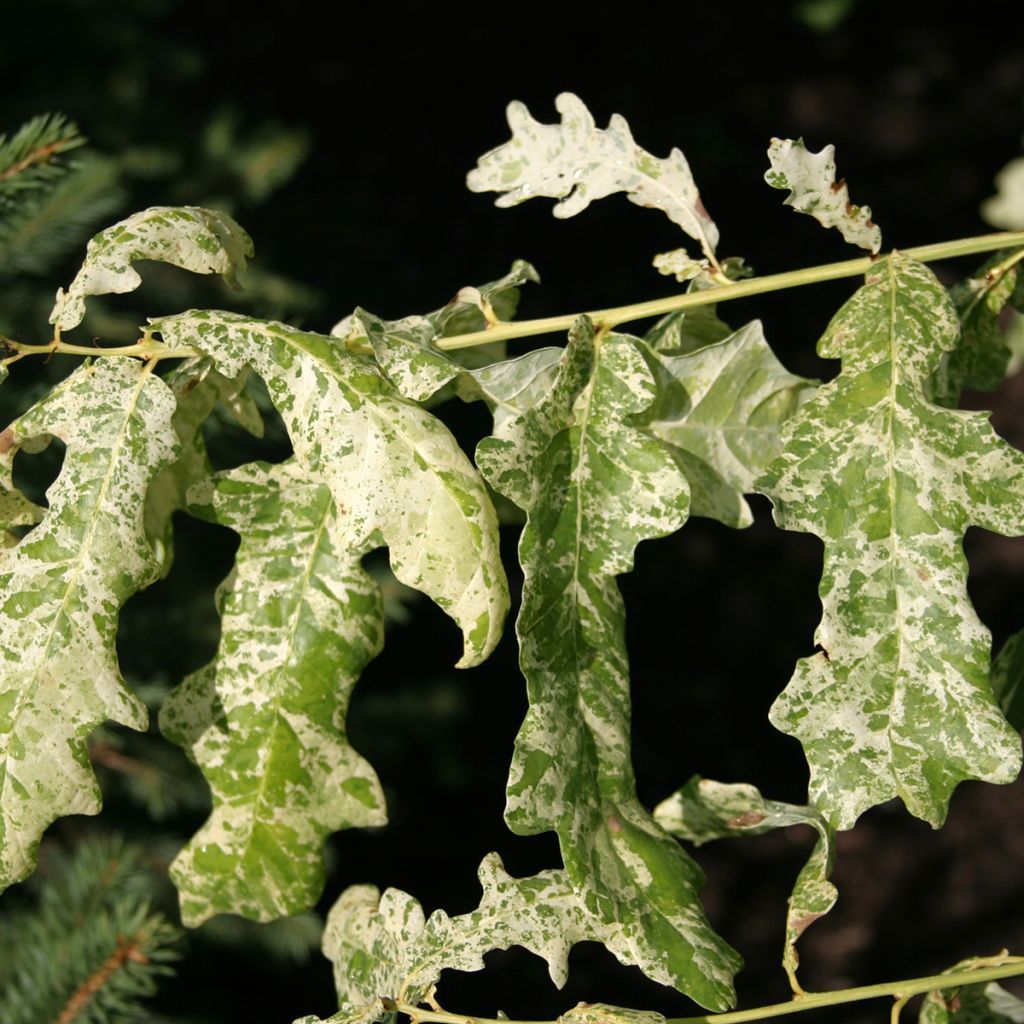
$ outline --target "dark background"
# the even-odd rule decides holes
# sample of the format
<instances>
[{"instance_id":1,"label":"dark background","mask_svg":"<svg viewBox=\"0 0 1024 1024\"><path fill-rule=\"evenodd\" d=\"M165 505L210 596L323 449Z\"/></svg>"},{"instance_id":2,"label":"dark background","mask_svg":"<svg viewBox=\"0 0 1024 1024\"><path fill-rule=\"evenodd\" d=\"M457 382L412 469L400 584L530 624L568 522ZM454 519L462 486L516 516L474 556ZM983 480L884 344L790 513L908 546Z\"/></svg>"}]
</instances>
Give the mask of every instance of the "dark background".
<instances>
[{"instance_id":1,"label":"dark background","mask_svg":"<svg viewBox=\"0 0 1024 1024\"><path fill-rule=\"evenodd\" d=\"M462 285L494 279L518 256L536 264L544 283L523 293L521 317L608 307L673 291L648 265L652 254L681 244L669 221L615 196L565 223L553 220L547 199L504 212L462 186L478 155L505 140L504 105L520 98L542 122L556 119L551 101L562 89L579 93L603 127L612 111L625 115L639 144L659 156L681 146L722 235L721 255L742 255L762 274L853 256L837 235L793 214L762 181L769 138L803 136L814 150L831 141L855 202L870 204L891 248L985 233L977 211L998 169L1020 152L1024 120L1024 20L1016 3L954 8L888 1L694 5L519 4L485 8L451 4L280 5L269 15L235 3L158 0L0 4L0 130L11 130L33 113L59 109L76 120L99 152L136 154L126 165L123 214L150 204L231 197L231 176L202 143L211 120L227 113L246 131L301 128L311 148L295 177L262 203L231 200L264 265L315 290L292 311L291 321L323 331L358 304L389 319L438 307ZM814 640L821 548L816 538L780 533L759 499L756 524L741 534L699 519L673 537L639 548L636 572L624 580L634 684L635 760L641 800L652 806L695 772L725 781L750 781L775 799L803 800L807 773L797 745L768 726L766 711ZM487 665L456 675L457 632L422 600L357 688L349 719L352 742L377 768L388 793L391 822L385 829L339 834L330 843L331 874L321 910L354 881L399 886L432 908L462 913L477 902L476 865L493 848L516 874L557 864L552 837L514 838L501 823L505 772L525 701L510 635ZM895 805L878 808L840 840L838 907L802 941L804 985L813 990L941 971L963 956L1024 950L1024 790L969 784L956 793L947 827L937 834ZM715 844L696 854L710 876L705 898L712 921L749 962L739 980L741 1007L788 996L779 960L787 891L811 844L810 834L792 832ZM129 678L178 677L210 657L212 589L231 564L231 535L182 520L173 576L129 606L122 659ZM700 1012L684 998L646 982L596 947L580 947L567 992L554 992L541 962L519 951L490 955L484 975L446 976L439 997L455 1011L541 1018L583 999L654 1008L676 1015ZM253 964L251 950L231 953L187 959L160 999L167 1017L274 1024L334 1009L326 962ZM790 369L821 378L835 371L813 354L815 339L855 283L839 282L735 303L720 312L734 325L761 316L770 342ZM1024 545L970 533L971 593L998 642L1020 626ZM1011 381L1001 395L972 400L999 409L998 428L1021 444L1020 383ZM487 427L477 412L443 413L469 447ZM828 1013L830 1020L883 1020L888 1008L876 1004ZM99 827L144 831L127 811L107 808ZM145 174L145 153L177 154L178 170ZM971 269L971 262L935 267L947 279ZM513 568L515 529L504 538ZM198 581L203 598L181 603Z\"/></svg>"}]
</instances>

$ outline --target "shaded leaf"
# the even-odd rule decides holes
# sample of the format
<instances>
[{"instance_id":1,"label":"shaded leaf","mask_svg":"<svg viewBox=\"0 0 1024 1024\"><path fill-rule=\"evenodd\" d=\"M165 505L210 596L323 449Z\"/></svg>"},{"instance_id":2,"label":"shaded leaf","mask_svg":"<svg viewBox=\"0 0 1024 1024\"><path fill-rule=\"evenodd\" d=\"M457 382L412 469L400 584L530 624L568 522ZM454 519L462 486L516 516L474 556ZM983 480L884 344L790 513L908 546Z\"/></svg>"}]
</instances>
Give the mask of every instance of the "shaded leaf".
<instances>
[{"instance_id":1,"label":"shaded leaf","mask_svg":"<svg viewBox=\"0 0 1024 1024\"><path fill-rule=\"evenodd\" d=\"M988 982L929 992L922 1003L918 1019L920 1024L1024 1024L1024 1002L995 982ZM990 967L1012 962L1015 958L999 955L993 957L966 959L942 973L951 973Z\"/></svg>"},{"instance_id":2,"label":"shaded leaf","mask_svg":"<svg viewBox=\"0 0 1024 1024\"><path fill-rule=\"evenodd\" d=\"M509 597L499 555L496 519L482 480L445 427L419 406L402 398L374 365L346 350L336 339L295 330L288 326L215 311L195 311L151 323L170 346L195 346L215 360L219 370L231 378L250 365L264 380L289 432L297 461L311 481L326 483L340 516L339 529L348 549L359 556L387 544L393 569L398 580L432 597L462 628L466 647L460 668L485 660L500 637Z\"/></svg>"},{"instance_id":3,"label":"shaded leaf","mask_svg":"<svg viewBox=\"0 0 1024 1024\"><path fill-rule=\"evenodd\" d=\"M783 964L793 984L800 961L795 944L808 926L831 910L839 897L836 888L829 880L835 859L834 832L821 813L815 807L793 805L765 799L754 786L747 784L725 784L694 776L679 790L656 807L654 813L655 820L670 833L699 845L715 839L746 834L757 835L782 827L803 824L817 830L818 838L806 863L799 873L788 901Z\"/></svg>"},{"instance_id":4,"label":"shaded leaf","mask_svg":"<svg viewBox=\"0 0 1024 1024\"><path fill-rule=\"evenodd\" d=\"M739 959L710 928L697 897L703 879L698 868L637 802L630 756L628 666L624 637L624 608L614 577L631 569L634 549L642 539L666 535L686 521L689 494L686 480L663 446L629 424L655 398L655 384L636 339L621 335L596 336L590 322L582 317L572 329L554 386L520 415L507 418L478 447L478 463L490 484L529 514L519 546L525 581L519 621L520 664L527 681L530 707L517 739L510 776L506 820L520 835L556 830L568 876L581 900L599 919L622 930L629 959L655 980L677 987L705 1005L721 1009L732 999L731 978Z\"/></svg>"},{"instance_id":5,"label":"shaded leaf","mask_svg":"<svg viewBox=\"0 0 1024 1024\"><path fill-rule=\"evenodd\" d=\"M1010 783L1020 768L1020 740L997 708L989 682L989 637L968 600L962 538L970 523L1004 534L1024 533L1024 456L999 439L984 414L945 410L928 401L929 380L943 354L957 344L957 315L945 291L926 267L901 254L880 262L865 284L835 316L817 349L822 356L843 359L841 375L818 390L783 427L784 450L757 485L772 498L778 525L819 535L826 545L820 595L824 614L815 636L821 651L799 661L793 678L769 714L775 726L801 740L811 768L810 793L835 827L849 828L863 810L899 795L912 813L938 826L944 818L950 793L963 778Z\"/></svg>"},{"instance_id":6,"label":"shaded leaf","mask_svg":"<svg viewBox=\"0 0 1024 1024\"><path fill-rule=\"evenodd\" d=\"M39 525L4 555L0 577L0 623L2 671L0 678L0 888L29 874L42 831L61 814L97 812L101 796L87 761L86 736L106 719L138 729L146 728L146 708L121 680L115 647L119 608L130 595L155 580L160 569L143 530L143 504L150 479L174 456L176 440L170 423L175 401L166 385L130 359L113 357L78 369L3 433L8 449L50 434L67 444L62 471L48 492L49 508Z\"/></svg>"},{"instance_id":7,"label":"shaded leaf","mask_svg":"<svg viewBox=\"0 0 1024 1024\"><path fill-rule=\"evenodd\" d=\"M619 114L612 115L607 129L598 129L590 112L579 98L570 93L561 93L554 102L562 118L559 124L545 125L535 120L522 102L514 101L506 108L512 139L482 156L467 177L468 188L475 192L494 191L502 193L496 201L498 207L511 207L539 195L562 200L554 208L555 217L566 218L576 215L597 199L622 191L637 205L660 209L701 246L706 256L712 256L719 237L718 230L703 206L687 160L679 149L673 149L667 158L657 158L637 146L626 121Z\"/></svg>"},{"instance_id":8,"label":"shaded leaf","mask_svg":"<svg viewBox=\"0 0 1024 1024\"><path fill-rule=\"evenodd\" d=\"M837 228L846 241L875 253L880 251L882 239L881 230L871 219L871 210L868 206L858 207L850 202L845 180L836 181L835 148L830 144L817 153L809 152L802 139L782 140L773 138L768 153L771 167L765 174L765 181L774 188L791 190L784 203L803 213L809 214L824 226Z\"/></svg>"},{"instance_id":9,"label":"shaded leaf","mask_svg":"<svg viewBox=\"0 0 1024 1024\"><path fill-rule=\"evenodd\" d=\"M141 285L141 278L131 264L140 259L157 260L198 273L218 273L232 283L235 270L243 270L253 251L251 239L228 214L196 207L153 207L134 214L96 235L89 243L82 267L66 291L60 289L49 321L59 330L68 330L78 325L84 317L86 296L129 292Z\"/></svg>"},{"instance_id":10,"label":"shaded leaf","mask_svg":"<svg viewBox=\"0 0 1024 1024\"><path fill-rule=\"evenodd\" d=\"M992 665L991 678L994 695L1012 727L1019 731L1024 729L1024 672L1024 630L1009 637L1000 650Z\"/></svg>"},{"instance_id":11,"label":"shaded leaf","mask_svg":"<svg viewBox=\"0 0 1024 1024\"><path fill-rule=\"evenodd\" d=\"M961 324L961 336L957 345L940 364L935 376L933 401L955 408L959 401L960 391L965 388L990 391L999 387L1005 378L1011 353L999 318L1008 303L1021 304L1013 299L1019 283L1019 261L1024 255L1022 250L1018 253L1000 252L987 261L974 275L953 287L950 293Z\"/></svg>"},{"instance_id":12,"label":"shaded leaf","mask_svg":"<svg viewBox=\"0 0 1024 1024\"><path fill-rule=\"evenodd\" d=\"M212 485L193 487L191 511L242 536L234 571L218 592L222 634L216 659L187 678L168 698L160 715L161 730L198 762L213 792L213 814L175 860L170 872L179 889L183 920L193 926L216 912L232 912L263 921L305 910L314 904L323 886L322 848L328 834L342 828L384 824L384 798L373 768L346 743L343 726L349 696L365 665L380 651L383 641L383 615L379 590L347 547L328 487L309 481L307 472L291 462L279 465L255 463L216 476Z\"/></svg>"},{"instance_id":13,"label":"shaded leaf","mask_svg":"<svg viewBox=\"0 0 1024 1024\"><path fill-rule=\"evenodd\" d=\"M633 422L665 443L690 484L691 514L712 517L732 527L746 527L754 520L743 494L753 492L755 481L780 450L779 426L814 392L814 383L786 372L768 347L759 321L754 321L726 338L682 355L669 355L649 347L642 350L657 383L657 399Z\"/></svg>"}]
</instances>

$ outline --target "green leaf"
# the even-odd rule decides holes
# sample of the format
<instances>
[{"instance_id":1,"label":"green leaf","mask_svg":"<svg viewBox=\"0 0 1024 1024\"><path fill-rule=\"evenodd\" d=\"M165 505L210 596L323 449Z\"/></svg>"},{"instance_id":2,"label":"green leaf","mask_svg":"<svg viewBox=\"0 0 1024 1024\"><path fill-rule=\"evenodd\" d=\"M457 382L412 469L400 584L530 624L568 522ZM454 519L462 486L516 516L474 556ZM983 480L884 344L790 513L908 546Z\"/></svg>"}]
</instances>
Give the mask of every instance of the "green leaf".
<instances>
[{"instance_id":1,"label":"green leaf","mask_svg":"<svg viewBox=\"0 0 1024 1024\"><path fill-rule=\"evenodd\" d=\"M791 190L784 203L803 213L809 214L824 226L837 228L846 241L875 253L880 251L882 240L881 230L871 219L871 210L868 206L858 207L850 202L845 180L836 181L835 148L830 144L816 154L808 150L802 139L784 140L773 138L768 153L771 167L765 174L765 181L774 188Z\"/></svg>"},{"instance_id":2,"label":"green leaf","mask_svg":"<svg viewBox=\"0 0 1024 1024\"><path fill-rule=\"evenodd\" d=\"M933 401L953 408L958 404L960 391L965 388L990 391L999 387L1005 378L1011 353L999 318L1008 303L1019 305L1019 299L1015 300L1019 282L1019 261L1024 255L1023 249L1016 253L1000 252L987 261L974 275L952 288L950 293L962 327L960 341L939 367L935 377Z\"/></svg>"},{"instance_id":3,"label":"green leaf","mask_svg":"<svg viewBox=\"0 0 1024 1024\"><path fill-rule=\"evenodd\" d=\"M85 298L91 295L131 292L141 284L141 278L131 264L140 259L157 260L198 273L217 273L233 284L235 270L243 270L253 251L251 239L237 223L226 214L197 207L153 207L137 213L101 232L90 241L82 267L66 291L60 290L49 321L60 330L68 330L80 324L85 314Z\"/></svg>"},{"instance_id":4,"label":"green leaf","mask_svg":"<svg viewBox=\"0 0 1024 1024\"><path fill-rule=\"evenodd\" d=\"M655 820L670 833L699 845L715 839L746 834L755 835L791 825L808 825L817 831L818 838L806 863L799 874L788 901L783 965L794 984L799 961L796 943L807 927L829 912L837 901L838 892L829 879L835 860L835 834L819 810L813 807L793 805L765 799L754 786L747 784L725 784L694 776L679 790L656 807L654 813Z\"/></svg>"},{"instance_id":5,"label":"green leaf","mask_svg":"<svg viewBox=\"0 0 1024 1024\"><path fill-rule=\"evenodd\" d=\"M1024 672L1024 630L1009 637L1000 650L992 665L991 678L994 695L1012 727L1019 731L1024 729Z\"/></svg>"},{"instance_id":6,"label":"green leaf","mask_svg":"<svg viewBox=\"0 0 1024 1024\"><path fill-rule=\"evenodd\" d=\"M500 637L509 597L499 554L496 518L482 480L445 427L419 406L401 397L373 364L345 349L338 340L277 324L217 311L195 311L151 323L171 347L194 346L214 359L221 373L233 378L250 365L264 380L289 432L297 461L311 481L326 483L341 517L339 527L349 549L360 556L386 543L397 579L433 598L461 627L466 650L458 665L463 667L484 661Z\"/></svg>"},{"instance_id":7,"label":"green leaf","mask_svg":"<svg viewBox=\"0 0 1024 1024\"><path fill-rule=\"evenodd\" d=\"M594 201L621 191L635 204L659 209L700 244L706 256L712 255L719 238L718 229L703 206L687 160L679 149L673 149L667 158L657 158L636 145L626 121L618 113L611 116L608 129L597 129L592 115L576 95L562 92L554 101L562 123L546 125L536 121L518 100L506 108L512 139L482 156L467 177L467 186L474 192L494 191L502 193L496 201L497 207L511 207L539 195L562 200L553 208L554 216L565 219L579 213Z\"/></svg>"},{"instance_id":8,"label":"green leaf","mask_svg":"<svg viewBox=\"0 0 1024 1024\"><path fill-rule=\"evenodd\" d=\"M989 982L933 991L927 994L922 1003L918 1020L920 1024L1024 1024L1024 1003L996 982ZM1015 959L1004 955L992 957L973 958L962 961L943 973L950 973L996 966L1010 962Z\"/></svg>"},{"instance_id":9,"label":"green leaf","mask_svg":"<svg viewBox=\"0 0 1024 1024\"><path fill-rule=\"evenodd\" d=\"M778 525L818 535L825 543L821 596L824 616L815 637L822 650L798 663L794 676L771 710L772 723L802 741L811 768L810 795L836 828L849 828L864 809L899 795L910 811L938 827L953 789L965 777L1003 783L1014 780L1020 767L1020 740L999 711L989 684L989 634L978 620L967 596L962 537L970 523L1004 535L1024 533L1024 456L997 437L984 414L945 410L928 401L929 380L942 356L957 343L957 315L946 293L926 267L900 254L878 263L863 286L835 316L817 349L822 356L843 359L841 375L823 387L783 427L784 450L757 485L772 498Z\"/></svg>"},{"instance_id":10,"label":"green leaf","mask_svg":"<svg viewBox=\"0 0 1024 1024\"><path fill-rule=\"evenodd\" d=\"M755 321L724 339L679 356L644 347L644 355L657 383L657 399L634 423L664 442L689 482L691 494L691 514L711 517L736 528L750 525L754 518L742 494L753 492L755 481L780 450L779 427L814 392L814 383L788 373L767 346L760 321Z\"/></svg>"},{"instance_id":11,"label":"green leaf","mask_svg":"<svg viewBox=\"0 0 1024 1024\"><path fill-rule=\"evenodd\" d=\"M569 878L590 912L623 931L629 959L655 980L677 987L706 1006L722 1009L732 999L731 978L739 958L711 929L698 902L701 871L638 803L630 758L628 664L624 638L624 610L614 577L631 569L634 548L643 539L665 535L681 526L688 514L688 482L662 445L629 424L655 397L655 384L636 339L620 335L598 335L583 317L574 326L553 388L521 415L507 418L478 446L478 463L489 483L529 514L519 547L525 579L518 629L521 667L527 680L530 708L517 739L508 789L507 822L520 835L556 830Z\"/></svg>"},{"instance_id":12,"label":"green leaf","mask_svg":"<svg viewBox=\"0 0 1024 1024\"><path fill-rule=\"evenodd\" d=\"M342 727L350 694L365 666L383 644L383 614L378 589L348 546L330 491L293 462L277 465L251 463L192 489L192 511L241 534L235 569L217 593L223 635L216 660L188 677L167 699L160 717L161 730L199 764L212 790L214 807L210 818L173 863L170 873L179 888L183 920L194 927L216 912L232 912L263 921L299 912L316 902L323 884L322 846L330 831L385 823L384 797L372 767L347 744Z\"/></svg>"},{"instance_id":13,"label":"green leaf","mask_svg":"<svg viewBox=\"0 0 1024 1024\"><path fill-rule=\"evenodd\" d=\"M67 444L62 471L48 492L49 508L41 523L16 546L4 552L0 574L0 660L0 889L29 874L42 831L61 814L97 812L101 796L87 761L86 738L92 729L107 719L142 730L146 725L145 705L125 686L119 672L115 646L119 608L130 595L153 581L160 570L143 530L143 504L150 479L175 455L176 439L170 422L175 402L167 386L132 360L112 357L78 369L3 433L1 446L9 450L35 437L58 436Z\"/></svg>"}]
</instances>

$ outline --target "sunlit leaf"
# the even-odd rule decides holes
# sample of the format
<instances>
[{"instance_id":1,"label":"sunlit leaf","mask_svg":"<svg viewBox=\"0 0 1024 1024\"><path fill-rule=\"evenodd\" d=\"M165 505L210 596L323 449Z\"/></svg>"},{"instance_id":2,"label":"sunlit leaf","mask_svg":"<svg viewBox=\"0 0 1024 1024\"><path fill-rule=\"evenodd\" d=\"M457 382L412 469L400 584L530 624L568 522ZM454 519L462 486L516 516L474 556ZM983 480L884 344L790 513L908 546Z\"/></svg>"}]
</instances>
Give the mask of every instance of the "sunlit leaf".
<instances>
[{"instance_id":1,"label":"sunlit leaf","mask_svg":"<svg viewBox=\"0 0 1024 1024\"><path fill-rule=\"evenodd\" d=\"M1012 536L1024 532L1024 456L997 437L984 414L945 410L928 401L929 381L942 355L956 344L959 322L949 297L928 269L901 254L880 262L865 284L835 316L818 347L820 355L843 360L840 376L818 390L783 427L784 449L757 486L771 496L779 526L818 534L826 544L820 595L824 614L815 638L820 652L801 660L791 681L770 712L773 724L801 740L811 768L810 793L835 827L847 828L869 807L899 795L912 813L938 826L944 818L950 793L963 778L1010 783L1020 767L1020 740L997 707L989 681L989 637L968 600L962 538L969 524Z\"/></svg>"},{"instance_id":2,"label":"sunlit leaf","mask_svg":"<svg viewBox=\"0 0 1024 1024\"><path fill-rule=\"evenodd\" d=\"M67 445L62 471L48 492L49 507L40 524L4 555L0 571L0 818L0 889L30 873L41 832L59 815L96 813L101 797L87 758L86 739L93 728L108 719L137 729L146 728L146 708L121 679L115 646L119 608L130 595L156 579L160 569L143 529L143 504L150 479L174 457L176 441L171 422L175 402L167 386L133 360L114 357L80 368L1 434L0 446L8 451L34 438L57 436Z\"/></svg>"},{"instance_id":3,"label":"sunlit leaf","mask_svg":"<svg viewBox=\"0 0 1024 1024\"><path fill-rule=\"evenodd\" d=\"M837 228L846 241L875 253L880 250L882 239L881 230L871 219L871 210L868 206L857 207L850 202L845 180L836 181L835 148L830 144L816 154L808 150L802 139L790 140L772 139L768 154L771 166L765 174L765 181L774 188L791 190L784 202L800 212L811 215L824 226Z\"/></svg>"},{"instance_id":4,"label":"sunlit leaf","mask_svg":"<svg viewBox=\"0 0 1024 1024\"><path fill-rule=\"evenodd\" d=\"M593 201L618 192L625 192L632 203L661 210L691 237L700 242L705 255L712 255L719 239L718 230L704 208L686 158L679 149L673 149L667 158L657 158L636 145L626 120L613 113L607 129L598 129L586 105L574 94L562 93L554 100L562 122L548 125L536 121L518 100L507 107L507 119L512 132L511 140L485 154L467 177L467 186L474 192L494 191L502 193L495 204L507 208L538 196L561 199L553 211L556 217L568 218L582 211Z\"/></svg>"},{"instance_id":5,"label":"sunlit leaf","mask_svg":"<svg viewBox=\"0 0 1024 1024\"><path fill-rule=\"evenodd\" d=\"M253 251L251 239L228 214L196 207L153 207L131 216L96 235L89 243L82 267L66 291L60 290L49 320L60 330L68 330L78 325L85 315L85 299L91 295L131 292L142 283L132 263L143 259L160 261L198 273L217 273L233 283L235 270L243 270Z\"/></svg>"}]
</instances>

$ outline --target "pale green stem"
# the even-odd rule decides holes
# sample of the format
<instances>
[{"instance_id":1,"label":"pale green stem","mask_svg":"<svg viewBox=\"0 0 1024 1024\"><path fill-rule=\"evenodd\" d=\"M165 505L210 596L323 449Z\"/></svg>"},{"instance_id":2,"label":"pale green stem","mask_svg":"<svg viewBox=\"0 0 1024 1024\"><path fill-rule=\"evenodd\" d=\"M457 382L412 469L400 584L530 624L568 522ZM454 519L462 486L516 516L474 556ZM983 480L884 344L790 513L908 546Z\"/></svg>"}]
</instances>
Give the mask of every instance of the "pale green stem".
<instances>
[{"instance_id":1,"label":"pale green stem","mask_svg":"<svg viewBox=\"0 0 1024 1024\"><path fill-rule=\"evenodd\" d=\"M58 338L46 344L34 345L19 342L0 336L0 343L17 353L13 356L2 360L2 364L10 364L27 355L44 355L61 354L87 356L123 356L139 358L148 361L157 361L168 358L185 358L203 355L199 350L185 347L172 348L148 338L133 345L114 347L84 346L65 342Z\"/></svg>"},{"instance_id":2,"label":"pale green stem","mask_svg":"<svg viewBox=\"0 0 1024 1024\"><path fill-rule=\"evenodd\" d=\"M598 326L613 327L626 322L763 293L865 274L877 261L879 257L864 257L856 259L767 276L635 304L585 313ZM438 339L436 343L441 349L450 350L517 338L567 331L582 313L502 324L480 331ZM1024 245L1024 230L980 236L901 250L904 254L924 262Z\"/></svg>"},{"instance_id":3,"label":"pale green stem","mask_svg":"<svg viewBox=\"0 0 1024 1024\"><path fill-rule=\"evenodd\" d=\"M900 1009L913 996L933 991L983 983L1024 974L1024 957L1006 957L1004 963L999 966L968 970L828 992L808 993L783 1003L767 1005L752 1009L680 1018L669 1018L665 1024L739 1024L847 1003L892 996ZM438 1010L429 1010L396 1001L393 1008L424 1024L558 1024L558 1021L522 1021L464 1015Z\"/></svg>"}]
</instances>

